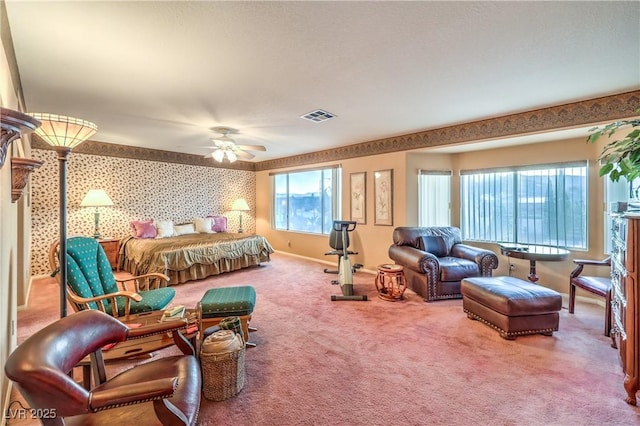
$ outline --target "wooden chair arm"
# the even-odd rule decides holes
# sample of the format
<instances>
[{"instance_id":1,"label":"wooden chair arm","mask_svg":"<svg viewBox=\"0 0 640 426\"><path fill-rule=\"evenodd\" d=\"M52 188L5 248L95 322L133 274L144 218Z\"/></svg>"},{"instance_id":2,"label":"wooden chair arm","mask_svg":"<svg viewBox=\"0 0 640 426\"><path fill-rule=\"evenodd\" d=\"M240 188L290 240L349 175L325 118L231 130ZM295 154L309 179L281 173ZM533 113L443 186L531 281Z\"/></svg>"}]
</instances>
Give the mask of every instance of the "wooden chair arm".
<instances>
[{"instance_id":1,"label":"wooden chair arm","mask_svg":"<svg viewBox=\"0 0 640 426\"><path fill-rule=\"evenodd\" d=\"M601 266L609 266L611 265L611 261L610 257L607 258L602 260L580 259L575 259L572 261L576 264L586 265Z\"/></svg>"},{"instance_id":2,"label":"wooden chair arm","mask_svg":"<svg viewBox=\"0 0 640 426\"><path fill-rule=\"evenodd\" d=\"M602 260L580 259L574 259L573 262L577 265L575 269L570 273L570 279L573 279L577 277L582 273L584 266L611 266L611 258L609 257Z\"/></svg>"},{"instance_id":3,"label":"wooden chair arm","mask_svg":"<svg viewBox=\"0 0 640 426\"><path fill-rule=\"evenodd\" d=\"M124 290L129 290L127 283L129 282L133 282L135 288L132 290L136 292L145 291L158 288L166 287L170 279L167 275L159 273L151 273L142 275L131 277L123 279L116 279L117 282L121 284Z\"/></svg>"},{"instance_id":4,"label":"wooden chair arm","mask_svg":"<svg viewBox=\"0 0 640 426\"><path fill-rule=\"evenodd\" d=\"M85 298L77 295L68 289L67 293L70 300L75 304L84 306L90 310L89 303L96 303L99 310L117 318L118 316L116 297L122 297L126 298L125 305L125 315L129 315L130 300L138 302L142 300L142 297L137 293L126 291L121 291L104 295ZM106 308L105 301L110 301L112 313L106 312Z\"/></svg>"}]
</instances>

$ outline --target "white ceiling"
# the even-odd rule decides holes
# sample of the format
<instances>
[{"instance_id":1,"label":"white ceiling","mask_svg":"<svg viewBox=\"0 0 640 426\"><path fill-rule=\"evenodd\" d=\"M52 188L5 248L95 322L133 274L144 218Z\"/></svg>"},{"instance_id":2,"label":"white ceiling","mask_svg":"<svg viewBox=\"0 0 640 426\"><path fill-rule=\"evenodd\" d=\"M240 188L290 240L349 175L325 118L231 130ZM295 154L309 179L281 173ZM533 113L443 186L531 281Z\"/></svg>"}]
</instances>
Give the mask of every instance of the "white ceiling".
<instances>
[{"instance_id":1,"label":"white ceiling","mask_svg":"<svg viewBox=\"0 0 640 426\"><path fill-rule=\"evenodd\" d=\"M640 89L640 2L309 2L219 2L207 1L71 2L6 0L6 6L28 112L49 112L78 117L97 123L99 130L92 140L204 155L214 126L230 126L241 132L233 137L240 143L266 145L267 152L256 152L254 162L378 139L633 90ZM320 107L338 116L321 124L302 120L299 116Z\"/></svg>"}]
</instances>

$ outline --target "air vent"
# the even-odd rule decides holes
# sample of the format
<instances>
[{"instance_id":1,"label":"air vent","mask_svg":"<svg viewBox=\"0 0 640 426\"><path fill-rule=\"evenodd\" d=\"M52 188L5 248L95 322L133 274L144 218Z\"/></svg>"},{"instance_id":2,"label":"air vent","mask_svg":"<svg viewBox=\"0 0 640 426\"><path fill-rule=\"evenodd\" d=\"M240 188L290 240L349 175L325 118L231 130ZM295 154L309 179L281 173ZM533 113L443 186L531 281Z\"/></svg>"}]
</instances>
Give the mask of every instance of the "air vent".
<instances>
[{"instance_id":1,"label":"air vent","mask_svg":"<svg viewBox=\"0 0 640 426\"><path fill-rule=\"evenodd\" d=\"M336 117L336 115L320 109L307 113L299 117L301 118L315 122L322 122Z\"/></svg>"}]
</instances>

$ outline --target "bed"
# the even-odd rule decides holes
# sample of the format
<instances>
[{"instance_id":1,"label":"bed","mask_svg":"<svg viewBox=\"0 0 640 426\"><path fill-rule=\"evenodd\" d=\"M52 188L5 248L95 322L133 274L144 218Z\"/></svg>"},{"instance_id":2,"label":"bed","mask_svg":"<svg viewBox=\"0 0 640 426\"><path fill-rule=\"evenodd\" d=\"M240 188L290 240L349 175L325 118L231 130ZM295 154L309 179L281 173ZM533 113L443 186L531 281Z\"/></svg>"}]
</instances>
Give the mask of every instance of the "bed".
<instances>
[{"instance_id":1,"label":"bed","mask_svg":"<svg viewBox=\"0 0 640 426\"><path fill-rule=\"evenodd\" d=\"M141 238L127 237L120 240L119 265L121 269L136 275L154 272L159 272L168 275L172 285L205 278L209 276L237 270L257 265L270 261L270 255L274 250L264 236L235 233L219 232L221 233L200 233L183 235L164 238Z\"/></svg>"}]
</instances>

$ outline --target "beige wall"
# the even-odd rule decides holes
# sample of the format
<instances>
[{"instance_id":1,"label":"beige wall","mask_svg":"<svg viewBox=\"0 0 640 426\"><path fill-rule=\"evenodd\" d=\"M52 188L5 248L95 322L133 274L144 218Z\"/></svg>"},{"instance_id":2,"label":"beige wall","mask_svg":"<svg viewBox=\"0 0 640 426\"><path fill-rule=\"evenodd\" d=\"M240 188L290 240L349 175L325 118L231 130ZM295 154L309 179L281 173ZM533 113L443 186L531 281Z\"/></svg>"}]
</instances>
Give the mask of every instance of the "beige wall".
<instances>
[{"instance_id":1,"label":"beige wall","mask_svg":"<svg viewBox=\"0 0 640 426\"><path fill-rule=\"evenodd\" d=\"M0 363L4 366L9 355L16 345L16 313L18 304L24 301L29 279L28 249L28 232L30 220L30 210L27 201L29 194L29 187L25 188L25 195L14 204L11 200L11 158L15 156L30 155L29 144L17 139L11 145L8 150L6 160L0 171L0 313ZM0 42L0 76L0 106L15 110L20 110L19 100L11 76L7 55L4 49L4 44ZM6 410L9 382L3 373L0 377L0 390L2 397L2 414Z\"/></svg>"},{"instance_id":2,"label":"beige wall","mask_svg":"<svg viewBox=\"0 0 640 426\"><path fill-rule=\"evenodd\" d=\"M588 186L589 195L589 250L585 252L573 252L568 260L561 262L538 262L537 266L540 283L563 293L568 293L568 277L574 266L572 258L591 258L596 259L604 257L603 232L603 181L599 178L597 161L602 145L590 145L582 138L487 150L452 154L402 152L343 160L342 204L343 218L349 218L349 173L367 171L367 223L358 225L353 235L352 249L360 253L353 257L355 262L362 263L365 269L374 270L378 264L389 262L388 248L392 241L392 233L395 226L418 226L417 185L419 169L438 170L452 170L452 224L458 226L460 222L459 183L459 170L585 160L589 160L590 174ZM257 232L266 236L276 250L321 260L335 262L335 258L323 255L329 249L327 236L272 230L270 223L270 208L271 192L269 171L257 172L256 225ZM394 226L377 226L373 224L373 170L394 169ZM475 244L498 252L500 264L496 275L508 275L509 260L515 267L514 276L525 279L530 271L528 261L510 259L500 254L497 244ZM606 275L607 271L592 270L594 274ZM313 167L332 164L314 164Z\"/></svg>"},{"instance_id":3,"label":"beige wall","mask_svg":"<svg viewBox=\"0 0 640 426\"><path fill-rule=\"evenodd\" d=\"M348 221L350 212L349 195L349 177L351 173L366 172L366 224L358 224L352 236L351 250L359 252L352 257L352 263L362 263L365 269L374 270L378 264L388 262L387 251L394 227L406 224L407 203L415 203L415 200L408 201L406 187L407 183L406 166L407 153L401 152L339 161L342 167L342 218ZM275 230L271 228L270 219L271 191L270 171L259 171L256 177L256 231L267 238L276 250L330 262L337 262L336 256L325 256L324 253L330 250L327 235L323 236ZM394 226L386 226L374 225L373 208L373 171L393 169L393 220ZM313 167L336 164L334 163L315 164Z\"/></svg>"}]
</instances>

